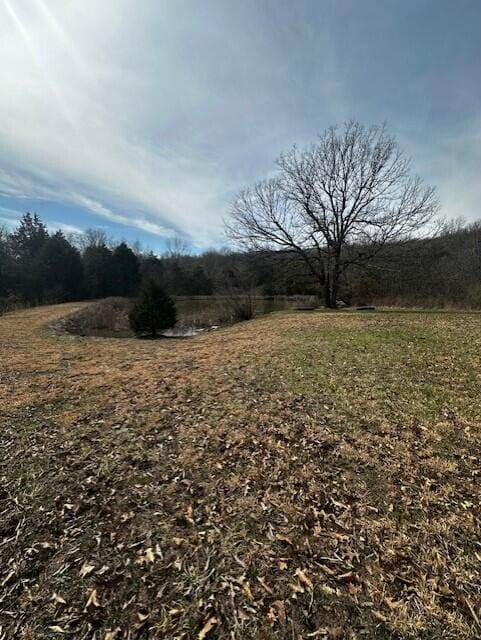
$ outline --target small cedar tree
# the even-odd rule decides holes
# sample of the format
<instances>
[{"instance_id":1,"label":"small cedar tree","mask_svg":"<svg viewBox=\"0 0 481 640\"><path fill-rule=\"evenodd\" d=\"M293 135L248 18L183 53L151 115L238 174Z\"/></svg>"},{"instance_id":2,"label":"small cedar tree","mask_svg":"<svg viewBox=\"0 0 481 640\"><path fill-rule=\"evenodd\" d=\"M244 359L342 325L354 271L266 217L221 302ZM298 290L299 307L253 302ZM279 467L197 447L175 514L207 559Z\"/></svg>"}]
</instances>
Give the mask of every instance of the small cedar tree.
<instances>
[{"instance_id":1,"label":"small cedar tree","mask_svg":"<svg viewBox=\"0 0 481 640\"><path fill-rule=\"evenodd\" d=\"M155 339L159 333L171 327L175 324L177 318L175 305L173 301L155 281L150 280L143 285L138 298L129 315L130 326L137 335L148 333Z\"/></svg>"}]
</instances>

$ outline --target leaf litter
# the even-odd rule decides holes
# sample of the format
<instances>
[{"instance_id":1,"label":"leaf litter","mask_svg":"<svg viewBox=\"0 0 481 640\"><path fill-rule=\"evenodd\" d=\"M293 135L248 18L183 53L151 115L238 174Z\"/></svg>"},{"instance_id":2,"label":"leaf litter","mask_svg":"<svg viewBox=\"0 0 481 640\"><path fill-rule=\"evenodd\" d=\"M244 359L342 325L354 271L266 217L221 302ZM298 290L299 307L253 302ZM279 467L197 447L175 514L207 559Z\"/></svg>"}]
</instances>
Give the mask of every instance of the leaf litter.
<instances>
[{"instance_id":1,"label":"leaf litter","mask_svg":"<svg viewBox=\"0 0 481 640\"><path fill-rule=\"evenodd\" d=\"M0 639L39 639L59 637L100 640L155 638L331 638L464 639L481 637L480 437L481 327L479 315L459 314L278 314L187 341L146 341L73 338L44 328L80 306L64 305L17 312L1 318L0 412L2 457L0 461Z\"/></svg>"}]
</instances>

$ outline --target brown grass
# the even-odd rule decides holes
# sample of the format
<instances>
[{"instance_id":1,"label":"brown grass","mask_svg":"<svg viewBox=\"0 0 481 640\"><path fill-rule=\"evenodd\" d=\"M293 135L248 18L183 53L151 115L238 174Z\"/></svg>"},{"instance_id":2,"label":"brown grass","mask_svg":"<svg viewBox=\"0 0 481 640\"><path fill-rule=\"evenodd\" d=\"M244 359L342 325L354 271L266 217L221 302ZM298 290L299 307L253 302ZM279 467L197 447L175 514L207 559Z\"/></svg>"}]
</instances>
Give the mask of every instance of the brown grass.
<instances>
[{"instance_id":1,"label":"brown grass","mask_svg":"<svg viewBox=\"0 0 481 640\"><path fill-rule=\"evenodd\" d=\"M147 341L83 338L58 334L44 327L78 308L75 304L21 311L1 318L0 411L2 457L0 461L0 638L37 640L57 637L103 640L170 638L332 638L464 639L480 637L480 464L481 316L443 313L280 313L188 340Z\"/></svg>"}]
</instances>

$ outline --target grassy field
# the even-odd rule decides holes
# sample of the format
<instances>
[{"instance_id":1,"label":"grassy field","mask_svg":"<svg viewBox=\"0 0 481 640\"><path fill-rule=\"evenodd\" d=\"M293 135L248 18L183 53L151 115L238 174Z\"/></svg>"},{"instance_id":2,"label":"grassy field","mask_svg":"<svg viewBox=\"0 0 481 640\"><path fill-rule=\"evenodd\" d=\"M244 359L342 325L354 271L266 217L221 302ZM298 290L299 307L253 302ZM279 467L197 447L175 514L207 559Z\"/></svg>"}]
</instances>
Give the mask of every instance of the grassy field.
<instances>
[{"instance_id":1,"label":"grassy field","mask_svg":"<svg viewBox=\"0 0 481 640\"><path fill-rule=\"evenodd\" d=\"M59 334L45 327L78 307L65 305L23 311L0 318L0 640L63 638L110 640L169 638L202 639L463 639L481 637L481 477L481 314L421 313L281 312L190 339L150 341L83 338Z\"/></svg>"}]
</instances>

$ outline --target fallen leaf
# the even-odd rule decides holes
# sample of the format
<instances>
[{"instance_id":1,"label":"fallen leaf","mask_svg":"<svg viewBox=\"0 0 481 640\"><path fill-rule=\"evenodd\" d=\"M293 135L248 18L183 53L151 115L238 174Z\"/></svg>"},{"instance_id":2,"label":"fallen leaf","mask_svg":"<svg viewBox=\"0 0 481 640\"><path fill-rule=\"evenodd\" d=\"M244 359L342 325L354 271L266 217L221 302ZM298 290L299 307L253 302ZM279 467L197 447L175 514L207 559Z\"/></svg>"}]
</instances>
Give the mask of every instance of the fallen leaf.
<instances>
[{"instance_id":1,"label":"fallen leaf","mask_svg":"<svg viewBox=\"0 0 481 640\"><path fill-rule=\"evenodd\" d=\"M373 610L373 616L377 619L382 622L387 622L388 619L380 612L375 610Z\"/></svg>"},{"instance_id":2,"label":"fallen leaf","mask_svg":"<svg viewBox=\"0 0 481 640\"><path fill-rule=\"evenodd\" d=\"M390 598L386 596L384 599L385 604L387 605L390 610L394 610L402 606L402 603L400 602L395 601Z\"/></svg>"},{"instance_id":3,"label":"fallen leaf","mask_svg":"<svg viewBox=\"0 0 481 640\"><path fill-rule=\"evenodd\" d=\"M313 588L313 584L311 580L306 574L304 571L298 568L295 573L295 574L298 578L301 584L302 584L312 590Z\"/></svg>"},{"instance_id":4,"label":"fallen leaf","mask_svg":"<svg viewBox=\"0 0 481 640\"><path fill-rule=\"evenodd\" d=\"M274 601L273 605L277 610L278 617L281 624L285 625L287 620L284 601L280 600L275 600L277 601Z\"/></svg>"},{"instance_id":5,"label":"fallen leaf","mask_svg":"<svg viewBox=\"0 0 481 640\"><path fill-rule=\"evenodd\" d=\"M99 607L101 606L98 600L96 590L92 590L90 594L84 610L87 610L89 606Z\"/></svg>"},{"instance_id":6,"label":"fallen leaf","mask_svg":"<svg viewBox=\"0 0 481 640\"><path fill-rule=\"evenodd\" d=\"M81 568L79 574L82 578L86 576L92 572L95 568L95 566L87 563L84 563Z\"/></svg>"},{"instance_id":7,"label":"fallen leaf","mask_svg":"<svg viewBox=\"0 0 481 640\"><path fill-rule=\"evenodd\" d=\"M56 602L60 604L66 604L66 600L54 592L51 599Z\"/></svg>"},{"instance_id":8,"label":"fallen leaf","mask_svg":"<svg viewBox=\"0 0 481 640\"><path fill-rule=\"evenodd\" d=\"M329 586L324 584L321 584L318 589L327 595L332 595L336 593L336 590Z\"/></svg>"},{"instance_id":9,"label":"fallen leaf","mask_svg":"<svg viewBox=\"0 0 481 640\"><path fill-rule=\"evenodd\" d=\"M267 585L265 581L262 577L258 577L257 579L258 581L269 594L273 595L273 592L271 588Z\"/></svg>"},{"instance_id":10,"label":"fallen leaf","mask_svg":"<svg viewBox=\"0 0 481 640\"><path fill-rule=\"evenodd\" d=\"M147 548L145 552L145 557L149 563L153 563L155 559L154 553L152 548Z\"/></svg>"},{"instance_id":11,"label":"fallen leaf","mask_svg":"<svg viewBox=\"0 0 481 640\"><path fill-rule=\"evenodd\" d=\"M348 578L352 577L353 573L354 572L350 571L343 574L336 576L337 580L344 580Z\"/></svg>"},{"instance_id":12,"label":"fallen leaf","mask_svg":"<svg viewBox=\"0 0 481 640\"><path fill-rule=\"evenodd\" d=\"M213 617L209 618L200 631L199 630L198 636L198 640L203 640L207 635L213 628L214 626L218 624L218 620L217 618L213 616Z\"/></svg>"},{"instance_id":13,"label":"fallen leaf","mask_svg":"<svg viewBox=\"0 0 481 640\"><path fill-rule=\"evenodd\" d=\"M155 556L152 548L146 548L143 554L141 554L136 562L136 563L141 565L146 564L146 565L154 563L155 559Z\"/></svg>"},{"instance_id":14,"label":"fallen leaf","mask_svg":"<svg viewBox=\"0 0 481 640\"><path fill-rule=\"evenodd\" d=\"M249 582L247 581L242 585L242 589L249 599L250 600L253 602L254 601L254 597L251 590Z\"/></svg>"}]
</instances>

